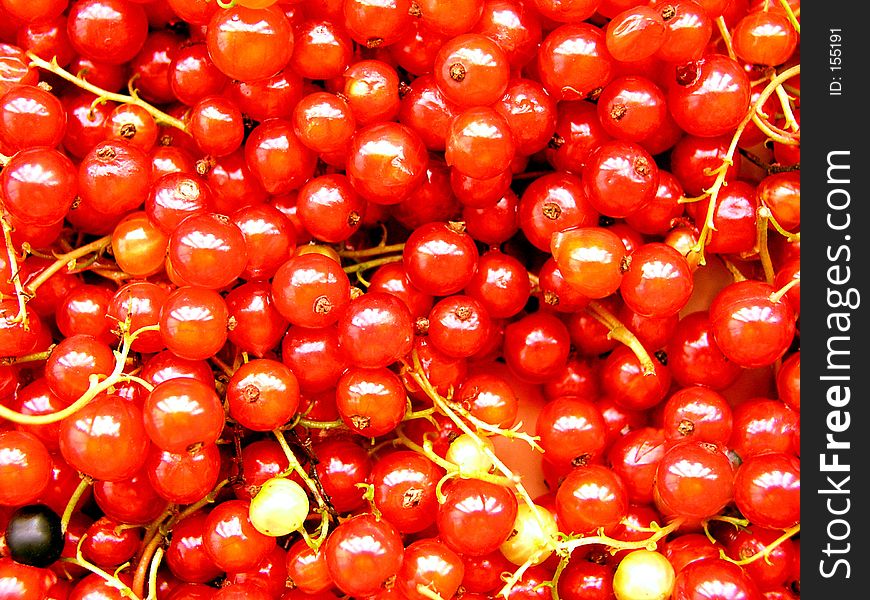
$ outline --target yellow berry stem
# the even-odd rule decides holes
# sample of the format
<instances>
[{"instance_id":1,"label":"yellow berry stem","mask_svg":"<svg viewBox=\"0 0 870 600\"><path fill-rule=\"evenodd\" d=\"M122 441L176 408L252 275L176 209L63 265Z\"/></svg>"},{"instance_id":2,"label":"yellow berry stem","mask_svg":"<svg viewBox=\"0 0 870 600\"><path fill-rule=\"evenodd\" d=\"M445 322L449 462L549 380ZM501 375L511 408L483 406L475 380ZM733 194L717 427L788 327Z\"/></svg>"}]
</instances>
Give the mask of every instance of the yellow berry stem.
<instances>
[{"instance_id":1,"label":"yellow berry stem","mask_svg":"<svg viewBox=\"0 0 870 600\"><path fill-rule=\"evenodd\" d=\"M27 425L43 425L58 422L76 413L98 396L126 378L123 372L133 342L141 334L148 331L159 331L159 325L144 326L133 333L123 335L122 349L114 351L115 359L115 365L112 373L102 380L97 374L90 375L88 389L74 402L63 409L52 413L36 415L31 415L18 412L0 404L0 417L18 424Z\"/></svg>"},{"instance_id":2,"label":"yellow berry stem","mask_svg":"<svg viewBox=\"0 0 870 600\"><path fill-rule=\"evenodd\" d=\"M640 363L644 375L652 375L656 372L655 364L646 349L636 336L612 313L603 305L596 301L591 301L584 310L609 330L608 338L616 340L625 345L634 353Z\"/></svg>"},{"instance_id":3,"label":"yellow berry stem","mask_svg":"<svg viewBox=\"0 0 870 600\"><path fill-rule=\"evenodd\" d=\"M296 472L302 479L314 497L321 515L321 523L319 527L319 532L317 538L310 538L306 532L302 530L303 537L305 537L306 541L313 551L317 552L322 544L327 538L329 527L329 508L318 486L312 479L299 462L280 429L276 429L272 432L282 449L289 462L289 467L282 476L289 475L290 472Z\"/></svg>"},{"instance_id":4,"label":"yellow berry stem","mask_svg":"<svg viewBox=\"0 0 870 600\"><path fill-rule=\"evenodd\" d=\"M101 577L112 587L118 590L121 595L132 600L141 600L139 596L133 592L131 588L125 584L115 575L109 573L86 560L83 556L81 550L84 540L88 537L86 533L80 537L76 550L76 556L73 558L61 558L60 561L75 564Z\"/></svg>"},{"instance_id":5,"label":"yellow berry stem","mask_svg":"<svg viewBox=\"0 0 870 600\"><path fill-rule=\"evenodd\" d=\"M70 497L65 507L61 517L61 531L65 533L67 529L73 513L77 505L87 490L93 483L93 479L85 475L80 474L80 482Z\"/></svg>"},{"instance_id":6,"label":"yellow berry stem","mask_svg":"<svg viewBox=\"0 0 870 600\"><path fill-rule=\"evenodd\" d=\"M744 566L752 563L762 558L769 563L769 556L773 550L795 535L800 532L800 522L798 524L785 530L783 534L769 544L765 546L763 550L747 558L736 560L729 557L722 548L720 551L720 557L724 560L740 566Z\"/></svg>"},{"instance_id":7,"label":"yellow berry stem","mask_svg":"<svg viewBox=\"0 0 870 600\"><path fill-rule=\"evenodd\" d=\"M111 101L138 106L148 112L156 121L176 128L182 131L187 131L186 123L158 109L152 105L144 101L135 92L128 95L107 91L60 67L55 57L50 61L46 61L31 51L27 51L26 55L31 60L30 64L52 73L97 96L99 101Z\"/></svg>"},{"instance_id":8,"label":"yellow berry stem","mask_svg":"<svg viewBox=\"0 0 870 600\"><path fill-rule=\"evenodd\" d=\"M768 135L774 139L781 137L762 121L758 115L760 109L775 90L786 81L800 73L800 65L795 65L772 78L749 109L747 113L737 127L725 155L722 160L722 165L716 171L716 177L710 188L705 190L705 194L710 200L698 241L693 250L700 255L699 260L700 265L706 264L704 249L715 226L713 221L717 204L718 195L725 182L728 167L732 165L740 137L750 121L754 121L758 127ZM794 139L792 135L789 139Z\"/></svg>"}]
</instances>

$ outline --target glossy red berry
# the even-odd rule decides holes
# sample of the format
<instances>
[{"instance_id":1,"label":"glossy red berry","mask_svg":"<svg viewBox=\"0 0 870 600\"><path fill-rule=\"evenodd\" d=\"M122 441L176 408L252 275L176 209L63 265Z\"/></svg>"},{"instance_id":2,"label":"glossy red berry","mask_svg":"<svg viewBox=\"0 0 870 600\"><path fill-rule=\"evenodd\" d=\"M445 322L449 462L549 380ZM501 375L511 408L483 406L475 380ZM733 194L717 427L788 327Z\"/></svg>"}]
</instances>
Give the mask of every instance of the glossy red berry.
<instances>
[{"instance_id":1,"label":"glossy red berry","mask_svg":"<svg viewBox=\"0 0 870 600\"><path fill-rule=\"evenodd\" d=\"M628 432L614 441L607 453L607 462L624 484L629 501L635 504L649 504L653 502L654 496L653 492L657 468L668 447L664 430L652 427L642 427Z\"/></svg>"},{"instance_id":2,"label":"glossy red berry","mask_svg":"<svg viewBox=\"0 0 870 600\"><path fill-rule=\"evenodd\" d=\"M257 183L267 192L274 195L290 192L299 188L309 179L314 172L317 158L316 154L302 143L294 131L293 125L289 118L268 118L253 129L245 141L244 152L246 164Z\"/></svg>"},{"instance_id":3,"label":"glossy red berry","mask_svg":"<svg viewBox=\"0 0 870 600\"><path fill-rule=\"evenodd\" d=\"M352 59L353 43L348 33L341 24L330 19L311 18L295 26L294 35L294 48L290 61L290 65L296 73L308 79L325 80L339 76Z\"/></svg>"},{"instance_id":4,"label":"glossy red berry","mask_svg":"<svg viewBox=\"0 0 870 600\"><path fill-rule=\"evenodd\" d=\"M368 48L377 48L395 43L410 25L412 18L409 11L411 6L410 0L398 0L394 2L377 4L369 3L362 0L351 0L344 3L342 13L344 25L351 37L359 44Z\"/></svg>"},{"instance_id":5,"label":"glossy red berry","mask_svg":"<svg viewBox=\"0 0 870 600\"><path fill-rule=\"evenodd\" d=\"M475 354L483 348L489 337L493 321L484 305L472 297L458 294L443 299L435 304L428 317L428 339L436 349L452 357L466 358Z\"/></svg>"},{"instance_id":6,"label":"glossy red berry","mask_svg":"<svg viewBox=\"0 0 870 600\"><path fill-rule=\"evenodd\" d=\"M660 11L656 11L651 7L641 5L629 8L613 17L607 25L605 32L605 42L609 52L616 60L626 62L637 61L645 59L656 53L663 43L666 31L664 19Z\"/></svg>"},{"instance_id":7,"label":"glossy red berry","mask_svg":"<svg viewBox=\"0 0 870 600\"><path fill-rule=\"evenodd\" d=\"M0 432L0 482L4 483L0 489L0 505L11 506L20 506L28 504L36 500L48 486L51 475L51 456L43 443L34 434L12 430Z\"/></svg>"},{"instance_id":8,"label":"glossy red berry","mask_svg":"<svg viewBox=\"0 0 870 600\"><path fill-rule=\"evenodd\" d=\"M283 317L293 324L308 327L323 327L336 322L350 301L350 282L338 263L318 252L293 256L277 270L272 281L272 296L276 307Z\"/></svg>"},{"instance_id":9,"label":"glossy red berry","mask_svg":"<svg viewBox=\"0 0 870 600\"><path fill-rule=\"evenodd\" d=\"M433 71L439 87L448 99L463 107L482 106L490 105L500 99L507 87L509 79L509 65L505 54L497 43L480 34L469 33L454 37L444 44L436 57Z\"/></svg>"},{"instance_id":10,"label":"glossy red berry","mask_svg":"<svg viewBox=\"0 0 870 600\"><path fill-rule=\"evenodd\" d=\"M798 43L798 34L785 15L778 11L753 11L743 16L734 28L732 35L734 51L738 58L748 63L771 66L779 65L787 61L792 55Z\"/></svg>"},{"instance_id":11,"label":"glossy red berry","mask_svg":"<svg viewBox=\"0 0 870 600\"><path fill-rule=\"evenodd\" d=\"M611 80L613 69L613 59L607 49L604 32L600 28L588 23L573 23L560 26L550 32L543 40L538 51L538 59L537 66L542 83L557 100L583 100L598 88L606 85Z\"/></svg>"},{"instance_id":12,"label":"glossy red berry","mask_svg":"<svg viewBox=\"0 0 870 600\"><path fill-rule=\"evenodd\" d=\"M203 526L203 546L205 551L218 567L229 572L246 570L255 566L272 550L275 544L274 539L256 530L249 519L249 503L241 500L227 500L216 505L208 515Z\"/></svg>"},{"instance_id":13,"label":"glossy red berry","mask_svg":"<svg viewBox=\"0 0 870 600\"><path fill-rule=\"evenodd\" d=\"M178 225L169 237L168 258L176 274L189 285L212 289L220 289L232 283L244 270L248 261L248 251L245 238L239 227L225 216L214 213L204 213L190 216Z\"/></svg>"},{"instance_id":14,"label":"glossy red berry","mask_svg":"<svg viewBox=\"0 0 870 600\"><path fill-rule=\"evenodd\" d=\"M598 407L591 399L572 396L564 396L548 401L537 415L536 433L540 438L539 444L545 449L546 459L555 465L563 467L576 467L594 462L601 457L607 441L605 422Z\"/></svg>"},{"instance_id":15,"label":"glossy red berry","mask_svg":"<svg viewBox=\"0 0 870 600\"><path fill-rule=\"evenodd\" d=\"M58 98L36 86L22 85L10 90L0 98L0 140L10 148L20 150L36 146L56 147L64 137L67 120L67 116L63 106Z\"/></svg>"},{"instance_id":16,"label":"glossy red berry","mask_svg":"<svg viewBox=\"0 0 870 600\"><path fill-rule=\"evenodd\" d=\"M370 202L378 204L397 204L409 196L422 182L425 177L428 156L425 145L419 135L406 126L392 122L384 122L371 125L357 131L352 140L347 156L346 173L357 193Z\"/></svg>"},{"instance_id":17,"label":"glossy red berry","mask_svg":"<svg viewBox=\"0 0 870 600\"><path fill-rule=\"evenodd\" d=\"M548 312L537 311L509 324L505 327L503 353L508 367L522 380L538 383L548 380L564 368L570 349L570 335L566 326L559 318Z\"/></svg>"},{"instance_id":18,"label":"glossy red berry","mask_svg":"<svg viewBox=\"0 0 870 600\"><path fill-rule=\"evenodd\" d=\"M610 295L620 287L625 266L626 250L621 238L607 228L597 227L578 227L554 234L551 239L552 253L560 271L567 281L586 297L592 299L603 298Z\"/></svg>"},{"instance_id":19,"label":"glossy red berry","mask_svg":"<svg viewBox=\"0 0 870 600\"><path fill-rule=\"evenodd\" d=\"M711 389L701 386L691 386L680 389L668 398L663 408L662 417L664 433L669 440L693 439L720 445L729 445L733 424L732 409L723 396Z\"/></svg>"},{"instance_id":20,"label":"glossy red berry","mask_svg":"<svg viewBox=\"0 0 870 600\"><path fill-rule=\"evenodd\" d=\"M201 499L214 488L220 475L221 459L220 451L214 443L178 453L164 451L153 445L146 458L144 468L149 481L156 492L167 501L178 504L191 504Z\"/></svg>"},{"instance_id":21,"label":"glossy red berry","mask_svg":"<svg viewBox=\"0 0 870 600\"><path fill-rule=\"evenodd\" d=\"M658 169L651 155L637 143L616 140L603 143L587 156L582 173L585 191L589 202L598 212L613 218L622 218L632 214L653 200L658 190Z\"/></svg>"},{"instance_id":22,"label":"glossy red berry","mask_svg":"<svg viewBox=\"0 0 870 600\"><path fill-rule=\"evenodd\" d=\"M208 25L206 40L209 54L216 67L229 78L244 81L252 81L273 76L286 66L293 52L294 38L292 27L283 12L276 7L257 9L236 6L225 10L217 10Z\"/></svg>"},{"instance_id":23,"label":"glossy red berry","mask_svg":"<svg viewBox=\"0 0 870 600\"><path fill-rule=\"evenodd\" d=\"M324 551L328 570L338 588L343 592L355 597L363 597L375 594L383 590L388 580L397 575L401 567L403 558L403 545L400 535L390 523L383 519L379 520L369 514L363 514L345 521L334 530L327 539Z\"/></svg>"},{"instance_id":24,"label":"glossy red berry","mask_svg":"<svg viewBox=\"0 0 870 600\"><path fill-rule=\"evenodd\" d=\"M362 295L351 301L340 317L338 323L339 342L343 353L353 365L366 368L379 368L386 367L403 357L411 350L414 333L414 325L410 312L405 303L395 296L385 293L371 292Z\"/></svg>"},{"instance_id":25,"label":"glossy red berry","mask_svg":"<svg viewBox=\"0 0 870 600\"><path fill-rule=\"evenodd\" d=\"M474 275L464 289L465 294L478 301L492 319L498 319L511 317L519 313L527 303L532 289L527 270L521 261L496 249L493 249L481 255Z\"/></svg>"},{"instance_id":26,"label":"glossy red berry","mask_svg":"<svg viewBox=\"0 0 870 600\"><path fill-rule=\"evenodd\" d=\"M396 585L409 600L425 600L428 596L419 591L420 587L431 590L443 598L453 596L461 585L464 573L464 565L459 555L437 539L423 539L411 543L405 548L402 567L398 575Z\"/></svg>"},{"instance_id":27,"label":"glossy red berry","mask_svg":"<svg viewBox=\"0 0 870 600\"><path fill-rule=\"evenodd\" d=\"M629 266L623 275L620 285L620 293L626 305L635 312L641 315L653 317L663 317L676 314L684 307L690 298L694 289L692 272L686 259L677 251L663 243L648 243L631 252Z\"/></svg>"},{"instance_id":28,"label":"glossy red berry","mask_svg":"<svg viewBox=\"0 0 870 600\"><path fill-rule=\"evenodd\" d=\"M227 155L238 149L242 144L245 132L242 114L238 107L230 100L221 96L211 95L199 99L188 114L189 132L200 150L207 155L218 157Z\"/></svg>"},{"instance_id":29,"label":"glossy red berry","mask_svg":"<svg viewBox=\"0 0 870 600\"><path fill-rule=\"evenodd\" d=\"M710 308L710 323L714 340L725 356L741 366L750 368L769 365L784 355L793 340L795 329L794 313L787 300L776 297L774 288L766 283L748 280L731 284L717 294Z\"/></svg>"},{"instance_id":30,"label":"glossy red berry","mask_svg":"<svg viewBox=\"0 0 870 600\"><path fill-rule=\"evenodd\" d=\"M176 523L165 555L168 567L174 575L184 582L197 583L205 583L216 577L222 573L222 569L218 567L204 549L203 536L207 514L203 511L197 511Z\"/></svg>"},{"instance_id":31,"label":"glossy red berry","mask_svg":"<svg viewBox=\"0 0 870 600\"><path fill-rule=\"evenodd\" d=\"M213 386L190 378L178 378L165 381L157 385L149 394L143 406L143 415L145 428L151 441L162 449L170 452L179 453L197 445L205 445L215 443L223 430L225 419L223 406Z\"/></svg>"},{"instance_id":32,"label":"glossy red berry","mask_svg":"<svg viewBox=\"0 0 870 600\"><path fill-rule=\"evenodd\" d=\"M604 465L589 465L578 467L571 471L559 487L556 496L556 508L559 521L568 530L575 533L589 533L601 527L608 528L618 524L628 510L628 496L621 478Z\"/></svg>"},{"instance_id":33,"label":"glossy red berry","mask_svg":"<svg viewBox=\"0 0 870 600\"><path fill-rule=\"evenodd\" d=\"M800 460L792 455L780 453L766 453L747 458L738 468L734 483L734 500L742 514L754 524L760 527L783 529L791 527L800 522Z\"/></svg>"},{"instance_id":34,"label":"glossy red berry","mask_svg":"<svg viewBox=\"0 0 870 600\"><path fill-rule=\"evenodd\" d=\"M730 598L760 598L761 594L757 586L747 573L740 566L719 558L705 558L689 564L676 575L672 596L673 600L694 600L700 597L698 590L709 589L718 589L727 590Z\"/></svg>"},{"instance_id":35,"label":"glossy red berry","mask_svg":"<svg viewBox=\"0 0 870 600\"><path fill-rule=\"evenodd\" d=\"M516 497L508 488L489 482L473 479L455 479L444 487L445 501L439 507L436 521L441 538L451 549L462 554L481 556L496 550L509 536L512 531L518 505Z\"/></svg>"},{"instance_id":36,"label":"glossy red berry","mask_svg":"<svg viewBox=\"0 0 870 600\"><path fill-rule=\"evenodd\" d=\"M363 368L351 367L345 371L336 384L336 407L341 418L352 431L369 438L380 437L394 430L405 415L407 403L405 390L399 377L387 368Z\"/></svg>"},{"instance_id":37,"label":"glossy red berry","mask_svg":"<svg viewBox=\"0 0 870 600\"><path fill-rule=\"evenodd\" d=\"M718 513L734 498L734 472L731 462L720 447L710 443L687 441L672 446L661 459L657 467L655 483L655 499L658 507L664 514L686 517L692 519L705 519Z\"/></svg>"},{"instance_id":38,"label":"glossy red berry","mask_svg":"<svg viewBox=\"0 0 870 600\"><path fill-rule=\"evenodd\" d=\"M123 139L114 139L97 144L83 157L79 166L78 183L78 194L81 200L97 213L109 216L119 216L139 207L144 203L150 187L150 162L146 153L138 147Z\"/></svg>"},{"instance_id":39,"label":"glossy red berry","mask_svg":"<svg viewBox=\"0 0 870 600\"><path fill-rule=\"evenodd\" d=\"M80 0L73 4L69 12L67 29L71 43L77 52L97 61L113 64L120 64L128 62L140 51L148 35L148 22L146 12L139 4L114 0Z\"/></svg>"},{"instance_id":40,"label":"glossy red berry","mask_svg":"<svg viewBox=\"0 0 870 600\"><path fill-rule=\"evenodd\" d=\"M704 137L712 137L724 134L734 129L746 115L750 98L750 80L738 62L725 55L709 54L700 59L675 68L672 81L670 81L667 101L670 112L677 123L689 134Z\"/></svg>"},{"instance_id":41,"label":"glossy red berry","mask_svg":"<svg viewBox=\"0 0 870 600\"><path fill-rule=\"evenodd\" d=\"M566 172L554 172L537 178L529 184L522 195L519 206L519 224L527 239L536 247L543 251L549 251L553 234L578 227L590 227L598 224L599 214L590 202L580 177Z\"/></svg>"},{"instance_id":42,"label":"glossy red berry","mask_svg":"<svg viewBox=\"0 0 870 600\"><path fill-rule=\"evenodd\" d=\"M228 315L226 301L215 291L207 288L188 286L182 286L168 295L160 310L160 334L167 348L180 357L195 360L208 358L220 350L226 341L228 332Z\"/></svg>"},{"instance_id":43,"label":"glossy red berry","mask_svg":"<svg viewBox=\"0 0 870 600\"><path fill-rule=\"evenodd\" d=\"M92 401L73 415L61 422L60 431L60 450L66 461L80 471L96 479L110 481L120 481L133 476L143 465L150 442L144 426L142 412L136 405L117 396L105 395Z\"/></svg>"},{"instance_id":44,"label":"glossy red berry","mask_svg":"<svg viewBox=\"0 0 870 600\"><path fill-rule=\"evenodd\" d=\"M494 177L508 169L514 157L516 149L510 126L503 116L493 109L486 107L475 107L464 110L451 121L446 141L445 157L446 163L468 177L479 179L486 179Z\"/></svg>"},{"instance_id":45,"label":"glossy red berry","mask_svg":"<svg viewBox=\"0 0 870 600\"><path fill-rule=\"evenodd\" d=\"M409 282L422 291L435 296L445 296L460 291L468 284L475 272L479 254L474 242L461 223L433 222L417 228L407 240L403 252L403 262Z\"/></svg>"},{"instance_id":46,"label":"glossy red berry","mask_svg":"<svg viewBox=\"0 0 870 600\"><path fill-rule=\"evenodd\" d=\"M25 149L15 154L4 167L0 181L0 185L6 209L18 219L26 223L37 223L48 224L60 221L67 215L78 192L78 185L75 168L70 160L64 154L52 149L36 147Z\"/></svg>"},{"instance_id":47,"label":"glossy red berry","mask_svg":"<svg viewBox=\"0 0 870 600\"><path fill-rule=\"evenodd\" d=\"M230 416L246 428L258 431L267 431L277 428L290 420L296 412L299 404L299 388L297 380L292 371L283 363L269 359L260 359L251 361L241 366L233 375L227 385L227 401Z\"/></svg>"},{"instance_id":48,"label":"glossy red berry","mask_svg":"<svg viewBox=\"0 0 870 600\"><path fill-rule=\"evenodd\" d=\"M51 389L63 402L70 404L83 395L91 384L90 380L92 376L99 378L107 377L114 369L116 359L110 347L92 336L85 334L67 336L53 348L45 366L46 381Z\"/></svg>"}]
</instances>

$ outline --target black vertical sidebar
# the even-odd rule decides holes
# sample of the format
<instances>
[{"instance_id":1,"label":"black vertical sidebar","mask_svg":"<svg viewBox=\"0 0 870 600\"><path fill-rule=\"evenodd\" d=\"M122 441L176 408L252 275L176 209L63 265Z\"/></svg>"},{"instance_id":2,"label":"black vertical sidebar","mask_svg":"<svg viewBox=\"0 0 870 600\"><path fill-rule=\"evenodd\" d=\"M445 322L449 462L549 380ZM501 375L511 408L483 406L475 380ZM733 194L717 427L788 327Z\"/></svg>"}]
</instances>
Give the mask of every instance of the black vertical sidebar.
<instances>
[{"instance_id":1,"label":"black vertical sidebar","mask_svg":"<svg viewBox=\"0 0 870 600\"><path fill-rule=\"evenodd\" d=\"M868 202L870 109L867 62L870 51L870 36L864 29L857 2L804 2L800 21L808 27L801 35L801 153L802 235L807 237L801 256L801 272L809 280L802 293L801 324L802 448L801 592L804 598L858 599L868 597L864 570L867 564L868 487L870 483L870 416L866 364L870 357L867 341L868 267L870 263L870 240L866 207Z\"/></svg>"}]
</instances>

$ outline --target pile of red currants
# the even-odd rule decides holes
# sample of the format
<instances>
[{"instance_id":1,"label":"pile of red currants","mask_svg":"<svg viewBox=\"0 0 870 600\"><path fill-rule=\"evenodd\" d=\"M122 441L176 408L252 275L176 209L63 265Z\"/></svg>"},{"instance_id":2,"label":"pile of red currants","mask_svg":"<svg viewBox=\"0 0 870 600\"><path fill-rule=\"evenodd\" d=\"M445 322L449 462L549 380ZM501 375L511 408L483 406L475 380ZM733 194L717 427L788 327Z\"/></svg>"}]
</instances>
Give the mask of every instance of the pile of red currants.
<instances>
[{"instance_id":1,"label":"pile of red currants","mask_svg":"<svg viewBox=\"0 0 870 600\"><path fill-rule=\"evenodd\" d=\"M0 600L278 600L327 599L796 600L800 594L800 2L787 0L0 0Z\"/></svg>"}]
</instances>

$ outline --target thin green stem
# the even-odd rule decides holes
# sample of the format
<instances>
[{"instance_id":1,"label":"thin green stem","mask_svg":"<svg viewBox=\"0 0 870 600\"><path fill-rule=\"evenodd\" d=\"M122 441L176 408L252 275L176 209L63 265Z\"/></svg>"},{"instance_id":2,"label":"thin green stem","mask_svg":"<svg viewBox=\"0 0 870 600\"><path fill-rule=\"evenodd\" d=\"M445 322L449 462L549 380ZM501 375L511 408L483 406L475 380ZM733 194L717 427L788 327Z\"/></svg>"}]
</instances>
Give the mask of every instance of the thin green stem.
<instances>
[{"instance_id":1,"label":"thin green stem","mask_svg":"<svg viewBox=\"0 0 870 600\"><path fill-rule=\"evenodd\" d=\"M61 516L61 531L66 532L68 526L76 507L86 492L93 483L93 479L85 475L81 475L80 482L70 497Z\"/></svg>"},{"instance_id":2,"label":"thin green stem","mask_svg":"<svg viewBox=\"0 0 870 600\"><path fill-rule=\"evenodd\" d=\"M219 482L206 496L194 503L189 505L183 510L177 513L166 523L165 527L158 528L162 536L162 531L170 531L179 522L200 510L209 504L213 504L217 499L218 494L224 487L230 483L228 479L224 479Z\"/></svg>"},{"instance_id":3,"label":"thin green stem","mask_svg":"<svg viewBox=\"0 0 870 600\"><path fill-rule=\"evenodd\" d=\"M717 205L718 194L725 182L728 167L732 165L740 137L750 121L755 121L761 128L763 124L758 117L758 112L770 96L784 82L800 73L800 65L795 65L776 75L761 92L756 100L735 130L721 165L716 171L716 177L711 187L704 192L710 199L703 225L696 244L692 251L699 254L699 265L705 265L704 249L715 227L714 218Z\"/></svg>"},{"instance_id":4,"label":"thin green stem","mask_svg":"<svg viewBox=\"0 0 870 600\"><path fill-rule=\"evenodd\" d=\"M148 586L149 591L146 600L157 600L157 594L158 584L157 577L160 564L164 554L164 549L159 547L155 552L150 567L148 581L149 585Z\"/></svg>"},{"instance_id":5,"label":"thin green stem","mask_svg":"<svg viewBox=\"0 0 870 600\"><path fill-rule=\"evenodd\" d=\"M135 569L132 588L134 593L141 597L145 590L145 585L149 570L152 565L152 559L160 548L162 557L162 550L160 547L164 540L164 535L156 535L143 550L139 557L136 570Z\"/></svg>"},{"instance_id":6,"label":"thin green stem","mask_svg":"<svg viewBox=\"0 0 870 600\"><path fill-rule=\"evenodd\" d=\"M343 267L344 272L349 274L368 270L382 265L402 261L404 257L400 254L398 255L391 255Z\"/></svg>"},{"instance_id":7,"label":"thin green stem","mask_svg":"<svg viewBox=\"0 0 870 600\"><path fill-rule=\"evenodd\" d=\"M791 106L791 100L782 85L776 88L776 93L781 105L785 119L785 126L794 132L798 131L800 127L797 121Z\"/></svg>"},{"instance_id":8,"label":"thin green stem","mask_svg":"<svg viewBox=\"0 0 870 600\"><path fill-rule=\"evenodd\" d=\"M768 284L773 284L775 274L769 250L768 241L768 218L770 211L765 206L758 209L756 222L757 236L756 244L765 279Z\"/></svg>"},{"instance_id":9,"label":"thin green stem","mask_svg":"<svg viewBox=\"0 0 870 600\"><path fill-rule=\"evenodd\" d=\"M57 256L54 262L43 270L26 285L26 291L32 296L40 286L50 279L50 277L65 267L72 271L77 260L92 253L100 253L111 245L112 238L111 234L109 234L71 251Z\"/></svg>"},{"instance_id":10,"label":"thin green stem","mask_svg":"<svg viewBox=\"0 0 870 600\"><path fill-rule=\"evenodd\" d=\"M795 14L790 5L788 0L779 0L780 4L785 12L788 19L791 24L794 28L796 32L800 35L800 24Z\"/></svg>"},{"instance_id":11,"label":"thin green stem","mask_svg":"<svg viewBox=\"0 0 870 600\"><path fill-rule=\"evenodd\" d=\"M15 423L25 425L43 425L58 422L74 414L89 403L100 394L111 388L124 378L123 370L133 342L141 334L148 331L159 331L159 325L144 326L133 333L124 335L121 351L114 351L116 361L113 371L104 379L100 380L99 375L95 374L90 375L88 389L75 402L63 409L52 413L36 415L31 415L18 412L0 404L0 418L4 418Z\"/></svg>"},{"instance_id":12,"label":"thin green stem","mask_svg":"<svg viewBox=\"0 0 870 600\"><path fill-rule=\"evenodd\" d=\"M288 469L286 473L293 472L297 473L304 482L314 497L321 515L321 519L320 530L317 538L310 538L304 530L302 532L307 542L313 551L318 551L320 546L325 540L328 534L329 526L329 509L319 487L312 479L299 462L280 429L276 429L272 432L282 449L289 463Z\"/></svg>"},{"instance_id":13,"label":"thin green stem","mask_svg":"<svg viewBox=\"0 0 870 600\"><path fill-rule=\"evenodd\" d=\"M733 48L732 38L726 24L724 17L720 15L716 20L717 25L729 56L733 60L737 60L737 57Z\"/></svg>"},{"instance_id":14,"label":"thin green stem","mask_svg":"<svg viewBox=\"0 0 870 600\"><path fill-rule=\"evenodd\" d=\"M800 277L796 275L787 283L781 288L775 292L771 294L769 298L771 302L778 303L782 298L790 290L794 287L800 284Z\"/></svg>"},{"instance_id":15,"label":"thin green stem","mask_svg":"<svg viewBox=\"0 0 870 600\"><path fill-rule=\"evenodd\" d=\"M103 579L112 587L118 590L121 595L132 600L140 600L140 596L134 593L132 589L121 581L117 576L109 573L86 560L83 556L81 550L84 540L88 537L86 533L80 537L76 550L76 554L75 558L61 558L60 561L75 564L99 576Z\"/></svg>"},{"instance_id":16,"label":"thin green stem","mask_svg":"<svg viewBox=\"0 0 870 600\"><path fill-rule=\"evenodd\" d=\"M653 375L656 371L655 364L646 349L636 336L614 315L603 305L596 301L592 301L586 306L586 311L609 330L608 337L622 343L632 350L640 363L644 375Z\"/></svg>"},{"instance_id":17,"label":"thin green stem","mask_svg":"<svg viewBox=\"0 0 870 600\"><path fill-rule=\"evenodd\" d=\"M48 349L41 351L17 357L6 357L0 358L0 365L8 366L9 365L43 361L49 358L56 344L52 344Z\"/></svg>"},{"instance_id":18,"label":"thin green stem","mask_svg":"<svg viewBox=\"0 0 870 600\"><path fill-rule=\"evenodd\" d=\"M330 421L320 421L304 418L297 419L296 425L311 429L320 429L324 430L338 428L346 428L345 424L342 420Z\"/></svg>"},{"instance_id":19,"label":"thin green stem","mask_svg":"<svg viewBox=\"0 0 870 600\"><path fill-rule=\"evenodd\" d=\"M107 91L73 74L59 66L54 57L51 61L47 61L28 50L26 54L30 60L32 65L52 73L97 96L99 100L106 100L126 104L136 105L148 112L157 122L165 124L186 132L187 127L184 122L158 109L152 105L144 101L135 93L128 95Z\"/></svg>"},{"instance_id":20,"label":"thin green stem","mask_svg":"<svg viewBox=\"0 0 870 600\"><path fill-rule=\"evenodd\" d=\"M21 281L20 272L20 268L11 235L13 228L9 220L9 216L4 209L0 209L0 225L2 225L2 229L7 252L7 257L11 274L11 282L14 287L18 304L18 313L11 321L23 324L25 330L29 330L29 325L27 317L26 302L32 297L24 289Z\"/></svg>"},{"instance_id":21,"label":"thin green stem","mask_svg":"<svg viewBox=\"0 0 870 600\"><path fill-rule=\"evenodd\" d=\"M338 250L339 257L352 259L365 258L403 251L405 244L403 243L397 243L399 244L385 245L380 245L368 248L357 250Z\"/></svg>"},{"instance_id":22,"label":"thin green stem","mask_svg":"<svg viewBox=\"0 0 870 600\"><path fill-rule=\"evenodd\" d=\"M785 530L783 534L770 543L765 546L764 549L746 558L736 560L728 557L724 550L720 549L720 557L724 560L740 566L744 566L752 563L762 558L769 563L769 557L773 550L795 535L800 532L800 522L798 524Z\"/></svg>"},{"instance_id":23,"label":"thin green stem","mask_svg":"<svg viewBox=\"0 0 870 600\"><path fill-rule=\"evenodd\" d=\"M534 514L538 515L535 504L531 496L522 483L521 478L512 472L490 447L481 440L478 433L469 426L451 407L449 402L441 396L428 379L425 374L416 351L411 353L414 369L409 374L425 394L432 400L435 407L456 424L462 432L478 442L479 449L490 459L496 470L507 479L507 483L512 486L527 505L533 510ZM475 477L483 479L485 474L475 474ZM547 526L542 522L540 527L543 529Z\"/></svg>"},{"instance_id":24,"label":"thin green stem","mask_svg":"<svg viewBox=\"0 0 870 600\"><path fill-rule=\"evenodd\" d=\"M784 229L771 212L769 208L763 207L758 211L766 211L766 215L769 225L773 227L779 234L785 237L788 242L800 242L800 232L793 233Z\"/></svg>"}]
</instances>

